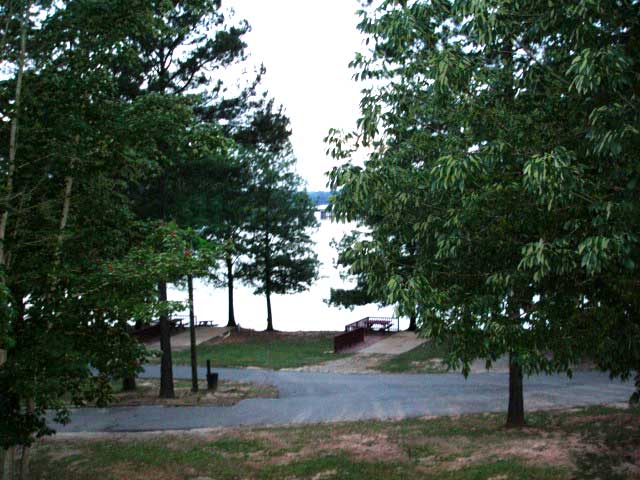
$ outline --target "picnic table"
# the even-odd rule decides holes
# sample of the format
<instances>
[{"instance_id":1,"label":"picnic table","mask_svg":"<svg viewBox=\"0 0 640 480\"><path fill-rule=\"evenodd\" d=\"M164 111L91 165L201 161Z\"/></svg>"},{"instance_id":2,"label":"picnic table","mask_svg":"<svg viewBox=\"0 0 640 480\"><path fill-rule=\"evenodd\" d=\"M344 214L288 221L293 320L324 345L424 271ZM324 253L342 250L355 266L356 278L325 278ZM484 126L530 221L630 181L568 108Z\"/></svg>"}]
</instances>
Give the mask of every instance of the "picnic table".
<instances>
[{"instance_id":1,"label":"picnic table","mask_svg":"<svg viewBox=\"0 0 640 480\"><path fill-rule=\"evenodd\" d=\"M202 320L196 322L196 326L202 326L217 327L218 325L212 320Z\"/></svg>"},{"instance_id":2,"label":"picnic table","mask_svg":"<svg viewBox=\"0 0 640 480\"><path fill-rule=\"evenodd\" d=\"M188 328L190 324L190 320L188 316L176 316L171 319L172 324L179 328ZM196 316L194 319L194 326L204 326L215 327L219 325L212 320L198 320Z\"/></svg>"},{"instance_id":3,"label":"picnic table","mask_svg":"<svg viewBox=\"0 0 640 480\"><path fill-rule=\"evenodd\" d=\"M361 328L370 331L387 332L399 330L398 325L398 319L390 317L366 317L358 321L345 326L345 332L349 332Z\"/></svg>"},{"instance_id":4,"label":"picnic table","mask_svg":"<svg viewBox=\"0 0 640 480\"><path fill-rule=\"evenodd\" d=\"M367 329L374 330L375 325L376 326L380 326L379 330L389 331L392 325L392 321L388 320L378 319L370 319L366 320Z\"/></svg>"}]
</instances>

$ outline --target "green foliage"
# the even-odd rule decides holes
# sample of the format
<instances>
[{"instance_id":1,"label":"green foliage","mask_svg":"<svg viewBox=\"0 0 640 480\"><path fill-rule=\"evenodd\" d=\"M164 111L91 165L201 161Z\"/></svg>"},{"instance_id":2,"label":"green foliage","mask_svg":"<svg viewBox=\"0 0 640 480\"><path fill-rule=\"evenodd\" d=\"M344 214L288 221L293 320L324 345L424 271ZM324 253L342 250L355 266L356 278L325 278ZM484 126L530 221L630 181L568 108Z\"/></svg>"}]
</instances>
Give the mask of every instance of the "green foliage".
<instances>
[{"instance_id":1,"label":"green foliage","mask_svg":"<svg viewBox=\"0 0 640 480\"><path fill-rule=\"evenodd\" d=\"M359 28L368 38L370 53L357 55L352 63L358 80L375 81L363 93L357 131L348 133L329 131L329 149L335 158L348 159L356 148L368 146L370 154L363 168L348 162L331 173L332 188L337 190L333 208L338 219L359 221L371 233L343 248L340 256L353 259L349 268L373 291L410 312L417 305L423 334L453 341L449 364L466 372L473 358L493 359L510 352L526 373L564 371L587 354L614 375L627 376L640 365L640 352L637 348L640 306L637 296L640 228L637 149L640 145L637 42L640 35L636 3L505 1L416 2L383 1L362 10Z\"/></svg>"},{"instance_id":2,"label":"green foliage","mask_svg":"<svg viewBox=\"0 0 640 480\"><path fill-rule=\"evenodd\" d=\"M238 269L238 277L254 287L257 294L265 294L267 301L267 330L273 330L270 302L270 295L304 291L316 279L318 271L318 260L312 248L310 230L317 227L314 212L314 207L306 191L300 191L301 179L293 171L294 158L288 148L279 153L256 150L249 152L253 159L252 181L248 193L252 203L244 230L244 235L248 258Z\"/></svg>"},{"instance_id":3,"label":"green foliage","mask_svg":"<svg viewBox=\"0 0 640 480\"><path fill-rule=\"evenodd\" d=\"M60 2L4 2L0 9L3 27L0 51L9 75L18 70L22 11L28 12L25 18L27 51L20 103L16 102L17 75L0 81L0 112L18 126L15 169L11 166L8 141L0 143L1 211L8 219L4 247L6 255L0 285L0 347L7 350L8 360L0 369L0 445L30 444L36 436L49 433L44 414L51 409L59 420L67 420L69 404L108 403L113 378L133 375L145 357L144 349L130 336L131 323L145 323L180 306L157 300L157 280L173 281L187 274L204 275L221 254L218 248L198 235L202 226L199 203L186 194L206 183L234 144L215 120L207 122L196 113L220 103L220 84L203 88L210 80L208 72L242 58L247 25L230 26L217 1L174 2L70 1ZM10 122L2 122L0 132L9 139ZM199 87L199 95L189 93Z\"/></svg>"}]
</instances>

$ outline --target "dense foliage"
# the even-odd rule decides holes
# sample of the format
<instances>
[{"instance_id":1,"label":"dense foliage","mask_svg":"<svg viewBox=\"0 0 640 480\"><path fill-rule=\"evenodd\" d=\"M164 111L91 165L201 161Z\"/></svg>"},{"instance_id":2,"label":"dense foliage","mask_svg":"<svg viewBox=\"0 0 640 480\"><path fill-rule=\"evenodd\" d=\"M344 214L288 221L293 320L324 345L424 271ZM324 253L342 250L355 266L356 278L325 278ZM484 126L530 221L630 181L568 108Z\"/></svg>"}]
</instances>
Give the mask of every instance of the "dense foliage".
<instances>
[{"instance_id":1,"label":"dense foliage","mask_svg":"<svg viewBox=\"0 0 640 480\"><path fill-rule=\"evenodd\" d=\"M247 218L245 237L249 259L240 266L238 274L244 281L255 287L256 293L265 295L267 307L267 331L274 330L271 303L271 294L284 294L306 290L317 277L319 263L313 249L309 231L317 226L313 205L307 193L300 190L301 180L293 170L294 159L289 148L285 147L279 152L255 151L253 179L248 192L256 203L257 208L252 209Z\"/></svg>"},{"instance_id":2,"label":"dense foliage","mask_svg":"<svg viewBox=\"0 0 640 480\"><path fill-rule=\"evenodd\" d=\"M426 335L453 340L449 363L468 372L471 360L484 357L489 363L505 353L511 356L512 401L522 397L518 378L524 373L566 371L587 354L611 374L626 376L640 365L638 312L640 206L638 149L639 145L640 21L638 2L482 0L436 1L382 1L362 11L361 31L368 36L369 54L358 54L353 63L357 78L368 82L361 103L362 115L355 133L330 132L331 150L336 157L347 158L352 148L367 147L371 153L363 168L349 162L332 172L332 187L341 190L333 206L338 218L355 219L370 228L371 235L349 246L355 272L365 277L370 291L407 310L417 308L420 326ZM522 423L522 415L510 416L510 423Z\"/></svg>"},{"instance_id":3,"label":"dense foliage","mask_svg":"<svg viewBox=\"0 0 640 480\"><path fill-rule=\"evenodd\" d=\"M69 405L106 404L110 398L112 379L134 375L146 353L130 334L131 327L160 319L163 349L163 396L172 395L170 345L167 318L182 306L166 300L166 283L208 274L224 256L236 251L233 240L257 206L249 204L255 155L239 152L248 145L262 145L265 153L276 154L289 135L288 119L263 98L254 98L261 71L231 98L219 80L219 70L244 59L246 22L232 23L218 0L59 2L11 0L0 5L2 79L0 83L0 133L7 141L0 143L0 349L7 359L0 367L0 448L31 444L35 437L50 433L46 411L53 411L57 420L67 420ZM288 190L283 202L297 201L297 193Z\"/></svg>"}]
</instances>

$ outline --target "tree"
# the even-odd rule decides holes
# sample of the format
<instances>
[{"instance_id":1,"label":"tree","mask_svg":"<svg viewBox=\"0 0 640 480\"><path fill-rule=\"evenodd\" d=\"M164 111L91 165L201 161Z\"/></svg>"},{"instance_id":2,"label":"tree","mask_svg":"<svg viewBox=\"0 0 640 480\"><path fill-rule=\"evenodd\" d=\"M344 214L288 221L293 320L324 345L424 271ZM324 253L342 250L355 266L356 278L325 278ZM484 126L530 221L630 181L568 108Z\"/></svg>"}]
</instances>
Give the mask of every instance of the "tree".
<instances>
[{"instance_id":1,"label":"tree","mask_svg":"<svg viewBox=\"0 0 640 480\"><path fill-rule=\"evenodd\" d=\"M107 404L111 394L110 380L133 374L144 358L144 350L129 334L129 321L148 321L152 316L169 312L174 306L155 297L153 278L170 278L199 270L196 261L214 262L202 254L190 260L182 247L177 249L170 233L157 242L166 225L148 224L135 217L131 195L132 186L149 184L161 166L158 143L143 144L139 139L159 139L149 133L150 125L158 128L177 123L193 127L193 110L187 101L141 89L131 92L122 86L132 78L122 74L124 67L141 59L132 53L138 40L150 40L143 30L159 27L148 22L150 15L168 4L152 6L147 2L71 2L12 9L29 3L20 2L3 3L0 12L10 31L3 31L2 55L15 65L16 77L0 82L0 109L19 129L2 122L0 131L9 141L0 143L3 224L2 315L0 326L0 348L7 351L7 360L0 368L0 447L24 446L21 476L28 476L28 446L36 437L51 433L44 413L55 410L57 420L68 421L68 402ZM201 64L187 54L188 64L168 69L168 81L185 89L194 87ZM230 50L215 49L200 29L199 39L207 45L204 51L225 63L238 46L229 35L223 42ZM183 30L178 37L192 41L189 30ZM15 100L21 84L21 102ZM176 3L177 13L185 11Z\"/></svg>"},{"instance_id":2,"label":"tree","mask_svg":"<svg viewBox=\"0 0 640 480\"><path fill-rule=\"evenodd\" d=\"M238 270L238 275L247 283L255 287L255 293L265 295L267 307L267 331L274 331L271 304L271 294L283 294L305 290L317 276L318 261L313 249L309 231L317 225L314 214L314 207L306 191L299 191L301 180L292 170L294 159L289 150L278 153L251 151L255 164L249 195L253 201L245 230L248 260L242 264Z\"/></svg>"},{"instance_id":3,"label":"tree","mask_svg":"<svg viewBox=\"0 0 640 480\"><path fill-rule=\"evenodd\" d=\"M211 254L212 249L217 250L222 245L211 233L227 227L229 205L238 205L236 198L228 199L229 194L238 184L238 170L232 154L233 142L225 137L221 129L208 123L200 123L191 129L189 145L191 159L175 166L171 176L172 194L169 200L177 222L184 227L189 227L198 233L197 242L190 246L188 252L190 256L208 258L210 263L201 265L200 276L207 276L211 267L219 261L219 257ZM194 271L189 271L187 275L188 305L190 324L190 339L192 378L192 391L198 391L197 364L193 286ZM224 248L223 254L226 259L229 255L228 248Z\"/></svg>"},{"instance_id":4,"label":"tree","mask_svg":"<svg viewBox=\"0 0 640 480\"><path fill-rule=\"evenodd\" d=\"M348 308L372 303L387 304L388 299L387 284L378 280L386 278L386 264L382 262L377 263L376 267L379 271L375 276L370 274L370 270L375 265L371 261L376 252L370 249L375 244L371 240L370 236L361 231L355 231L343 237L341 241L334 245L339 252L337 263L342 269L346 270L345 277L355 278L356 286L350 289L331 289L329 303L335 305ZM416 246L412 240L408 240L408 246L400 242L396 239L386 238L386 252L390 252L392 246L396 248L393 261L397 266L397 272L404 278L408 278L412 273L416 259ZM396 304L396 309L400 315L405 315L409 317L409 324L408 331L417 331L417 308L407 309L407 304ZM370 225L380 221L370 216L366 223ZM346 197L348 193L342 192L342 198ZM366 268L361 267L366 262Z\"/></svg>"},{"instance_id":5,"label":"tree","mask_svg":"<svg viewBox=\"0 0 640 480\"><path fill-rule=\"evenodd\" d=\"M138 31L132 32L126 47L135 53L126 59L126 63L118 62L114 64L114 69L122 73L120 89L128 98L135 98L143 94L156 93L171 99L213 83L210 74L217 69L227 66L243 58L244 43L241 38L248 29L246 23L239 26L230 26L226 24L220 1L199 0L195 2L153 2L142 7L151 22ZM146 217L166 221L174 219L176 215L167 197L174 174L174 167L180 163L176 158L180 157L184 160L189 139L184 136L182 146L164 144L164 139L156 139L157 154L164 159L157 174L145 187L141 203L141 214ZM160 397L170 398L174 396L173 389L169 319L162 315L159 320L161 327L161 343L163 352ZM216 110L215 103L222 87L220 81L202 95L198 106L199 110ZM158 294L161 299L166 299L167 289L166 280L158 280Z\"/></svg>"},{"instance_id":6,"label":"tree","mask_svg":"<svg viewBox=\"0 0 640 480\"><path fill-rule=\"evenodd\" d=\"M638 354L623 337L638 339L637 301L631 299L632 286L638 282L638 164L632 153L640 137L632 125L639 113L634 83L637 79L637 52L630 47L638 36L637 7L631 3L606 4L582 1L566 5L562 2L462 2L382 1L376 9L363 11L360 29L374 41L370 56L356 55L357 78L377 80L375 86L365 90L358 132L345 136L330 132L335 157L348 157L350 143L369 147L372 152L364 168L347 165L332 172L333 188L343 188L334 205L339 218L358 218L373 231L360 267L369 283L386 283L387 299L417 309L424 334L451 341L450 367L461 367L466 375L473 358L485 358L489 364L504 353L510 358L510 398L507 425L524 424L522 374L571 371L571 364L590 353L602 368L626 377L638 364ZM409 245L412 240L417 247L415 265L406 276L393 244Z\"/></svg>"},{"instance_id":7,"label":"tree","mask_svg":"<svg viewBox=\"0 0 640 480\"><path fill-rule=\"evenodd\" d=\"M245 251L242 234L249 204L248 191L250 180L250 171L249 158L238 154L237 150L221 167L215 181L209 182L206 200L208 207L207 219L203 220L204 230L204 235L209 239L223 245L224 254L220 262L210 277L216 287L223 287L227 289L228 295L228 317L227 326L233 328L237 327L234 305L234 292L235 266Z\"/></svg>"},{"instance_id":8,"label":"tree","mask_svg":"<svg viewBox=\"0 0 640 480\"><path fill-rule=\"evenodd\" d=\"M290 135L290 121L281 108L275 109L275 101L269 98L266 92L261 96L255 97L255 89L259 81L259 77L254 84L243 93L242 101L232 102L233 108L222 108L229 121L225 127L225 131L236 143L236 149L216 176L217 180L209 183L207 202L209 206L205 232L207 237L225 245L225 253L222 265L217 267L211 278L215 286L226 286L228 293L228 327L236 327L234 304L234 284L237 268L248 251L247 237L243 234L252 209L259 208L251 191L252 176L257 170L253 165L258 161L259 155L254 152L265 152L274 155L287 148Z\"/></svg>"}]
</instances>

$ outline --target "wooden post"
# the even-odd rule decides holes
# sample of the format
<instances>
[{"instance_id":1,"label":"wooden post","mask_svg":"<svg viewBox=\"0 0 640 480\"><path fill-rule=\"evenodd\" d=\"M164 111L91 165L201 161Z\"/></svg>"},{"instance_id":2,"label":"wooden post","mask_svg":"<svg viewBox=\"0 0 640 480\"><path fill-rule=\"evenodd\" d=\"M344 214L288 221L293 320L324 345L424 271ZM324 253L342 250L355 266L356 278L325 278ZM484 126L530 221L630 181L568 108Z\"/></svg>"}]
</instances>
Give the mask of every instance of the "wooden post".
<instances>
[{"instance_id":1,"label":"wooden post","mask_svg":"<svg viewBox=\"0 0 640 480\"><path fill-rule=\"evenodd\" d=\"M0 349L0 366L1 366L5 363L7 358L7 354L6 350Z\"/></svg>"}]
</instances>

